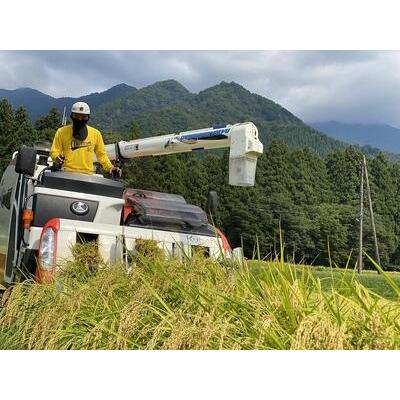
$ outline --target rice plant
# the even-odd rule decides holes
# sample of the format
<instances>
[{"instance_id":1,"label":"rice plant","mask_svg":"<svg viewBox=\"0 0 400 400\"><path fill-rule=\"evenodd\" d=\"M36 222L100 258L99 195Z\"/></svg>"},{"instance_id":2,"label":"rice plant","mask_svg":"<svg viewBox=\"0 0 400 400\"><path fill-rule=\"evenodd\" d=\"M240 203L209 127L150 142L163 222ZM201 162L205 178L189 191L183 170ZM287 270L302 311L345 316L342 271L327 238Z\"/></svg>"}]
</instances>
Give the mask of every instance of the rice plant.
<instances>
[{"instance_id":1,"label":"rice plant","mask_svg":"<svg viewBox=\"0 0 400 400\"><path fill-rule=\"evenodd\" d=\"M382 276L394 290L395 298L387 299L362 285L351 269L335 271L335 284L328 286L306 266L297 266L285 263L282 257L266 262L245 262L242 266L218 262L197 254L191 259L167 260L153 247L146 247L129 257L129 265L104 265L96 258L94 248L89 244L75 249L75 259L63 265L54 284L41 285L26 281L14 287L6 304L0 311L0 348L7 349L288 349L400 349L400 304L398 300L400 289L388 273Z\"/></svg>"}]
</instances>

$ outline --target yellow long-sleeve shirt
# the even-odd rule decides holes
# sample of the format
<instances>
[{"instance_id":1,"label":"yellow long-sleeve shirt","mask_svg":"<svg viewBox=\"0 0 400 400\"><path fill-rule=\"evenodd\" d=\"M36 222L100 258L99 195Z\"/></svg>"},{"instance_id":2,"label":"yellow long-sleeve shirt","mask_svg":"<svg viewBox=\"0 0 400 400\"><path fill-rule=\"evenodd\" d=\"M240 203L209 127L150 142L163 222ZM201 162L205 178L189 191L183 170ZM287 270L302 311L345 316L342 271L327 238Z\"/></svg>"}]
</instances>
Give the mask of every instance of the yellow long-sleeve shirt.
<instances>
[{"instance_id":1,"label":"yellow long-sleeve shirt","mask_svg":"<svg viewBox=\"0 0 400 400\"><path fill-rule=\"evenodd\" d=\"M101 133L93 127L87 126L88 132L87 138L83 141L75 139L72 135L72 125L68 125L57 129L50 152L51 159L52 158L54 162L58 155L62 154L65 158L64 169L67 171L93 174L93 165L94 153L98 161L107 172L113 167L107 155Z\"/></svg>"}]
</instances>

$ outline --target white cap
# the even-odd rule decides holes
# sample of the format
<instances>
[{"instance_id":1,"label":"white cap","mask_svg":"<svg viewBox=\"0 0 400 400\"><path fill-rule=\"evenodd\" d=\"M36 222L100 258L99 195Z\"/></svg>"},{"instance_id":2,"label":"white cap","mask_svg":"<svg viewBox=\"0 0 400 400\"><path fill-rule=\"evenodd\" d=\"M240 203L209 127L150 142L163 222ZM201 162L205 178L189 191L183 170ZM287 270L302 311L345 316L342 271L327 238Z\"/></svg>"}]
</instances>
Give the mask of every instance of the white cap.
<instances>
[{"instance_id":1,"label":"white cap","mask_svg":"<svg viewBox=\"0 0 400 400\"><path fill-rule=\"evenodd\" d=\"M90 108L88 104L83 102L77 102L73 104L71 109L71 113L75 113L80 114L90 115Z\"/></svg>"}]
</instances>

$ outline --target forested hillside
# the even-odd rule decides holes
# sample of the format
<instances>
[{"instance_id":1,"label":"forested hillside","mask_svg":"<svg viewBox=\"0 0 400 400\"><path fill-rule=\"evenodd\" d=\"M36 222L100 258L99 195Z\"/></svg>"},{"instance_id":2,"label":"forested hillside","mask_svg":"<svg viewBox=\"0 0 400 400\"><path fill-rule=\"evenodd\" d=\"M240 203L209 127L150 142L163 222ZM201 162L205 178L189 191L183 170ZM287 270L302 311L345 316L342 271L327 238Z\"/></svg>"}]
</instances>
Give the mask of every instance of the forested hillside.
<instances>
[{"instance_id":1,"label":"forested hillside","mask_svg":"<svg viewBox=\"0 0 400 400\"><path fill-rule=\"evenodd\" d=\"M189 155L144 158L129 162L125 169L125 179L129 186L182 194L188 201L204 207L208 190L217 190L220 196L221 203L215 219L225 232L233 245L238 247L243 242L247 255L251 257L254 251L266 256L279 252L279 226L282 230L285 244L285 253L288 258L297 262L329 265L329 250L332 261L345 267L348 257L354 267L357 254L359 206L358 200L359 188L359 163L363 154L353 147L333 151L324 159L308 148L291 150L283 142L273 141L258 162L255 188L237 188L228 185L228 154L221 157L209 155L199 159ZM386 269L400 263L399 235L400 207L400 163L390 163L382 152L375 158L368 159L381 256ZM370 220L366 212L364 235L367 253L373 254Z\"/></svg>"},{"instance_id":2,"label":"forested hillside","mask_svg":"<svg viewBox=\"0 0 400 400\"><path fill-rule=\"evenodd\" d=\"M295 261L326 265L335 262L344 267L349 256L351 263L355 262L358 239L358 216L359 164L362 154L361 150L331 139L306 125L291 113L272 101L251 93L235 83L221 83L194 96L175 81L164 81L130 93L97 108L92 124L105 127L112 121L114 130L102 129L106 142L209 126L214 123L237 122L251 120L258 125L266 153L258 161L256 184L255 188L236 188L228 186L228 153L205 153L202 158L187 154L178 156L150 157L127 162L124 169L124 181L131 187L182 194L189 202L204 207L208 190L217 190L220 196L220 207L215 216L215 221L227 235L233 246L243 245L247 256L251 257L254 251L263 256L268 256L279 250L279 226L283 233L286 257ZM385 268L393 268L400 263L400 163L390 162L386 154L380 153L368 159L381 255ZM23 144L31 144L40 140L51 140L62 116L55 108L32 124L24 108L13 109L5 99L0 104L0 168L4 168L12 153ZM372 254L370 221L365 218L365 240L368 252ZM367 154L375 154L376 150L368 149Z\"/></svg>"}]
</instances>

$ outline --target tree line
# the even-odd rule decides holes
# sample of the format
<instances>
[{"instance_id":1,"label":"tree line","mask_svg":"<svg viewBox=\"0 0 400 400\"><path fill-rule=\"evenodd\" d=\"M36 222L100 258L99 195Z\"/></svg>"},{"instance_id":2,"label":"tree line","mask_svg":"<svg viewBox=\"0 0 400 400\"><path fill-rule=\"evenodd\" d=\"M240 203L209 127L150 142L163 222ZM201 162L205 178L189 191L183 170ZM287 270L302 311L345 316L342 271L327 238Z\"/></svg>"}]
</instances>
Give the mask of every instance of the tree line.
<instances>
[{"instance_id":1,"label":"tree line","mask_svg":"<svg viewBox=\"0 0 400 400\"><path fill-rule=\"evenodd\" d=\"M202 158L191 155L175 155L137 159L128 163L125 169L127 184L132 187L170 192L183 195L190 203L205 207L208 190L216 190L220 198L220 207L213 217L216 224L222 228L233 246L243 246L248 257L258 256L265 257L278 255L280 251L280 235L283 236L285 258L294 262L318 265L336 265L344 267L348 263L354 267L357 257L358 247L360 164L363 154L353 146L331 152L325 159L308 148L290 150L283 142L273 141L258 161L255 188L232 187L228 185L228 152L221 157L208 154ZM391 163L383 152L376 157L368 159L369 170L381 260L386 269L395 269L400 262L399 232L400 212L400 163ZM371 223L367 210L364 219L364 250L373 256L373 247Z\"/></svg>"},{"instance_id":2,"label":"tree line","mask_svg":"<svg viewBox=\"0 0 400 400\"><path fill-rule=\"evenodd\" d=\"M257 256L266 257L277 255L280 250L280 236L283 237L285 259L317 265L337 265L343 267L348 263L354 267L357 258L359 207L360 163L363 155L360 149L353 146L332 150L324 158L307 147L294 149L281 141L273 140L258 161L255 186L251 188L232 187L228 185L228 152L206 153L200 155L186 154L128 160L124 168L124 182L130 187L181 194L191 203L204 208L209 190L217 190L221 204L212 219L226 234L233 247L243 246L247 257ZM387 269L396 269L400 262L400 163L390 161L384 153L367 158L382 265ZM38 141L51 140L61 121L61 114L55 109L32 124L25 110L21 107L14 111L5 99L0 104L0 169L4 169L14 151L24 144L31 145ZM367 210L364 222L364 235L365 251L373 256L372 228ZM138 124L133 124L128 135L102 133L106 142L138 137L141 133Z\"/></svg>"}]
</instances>

